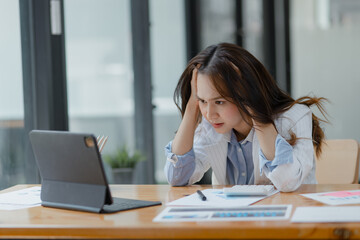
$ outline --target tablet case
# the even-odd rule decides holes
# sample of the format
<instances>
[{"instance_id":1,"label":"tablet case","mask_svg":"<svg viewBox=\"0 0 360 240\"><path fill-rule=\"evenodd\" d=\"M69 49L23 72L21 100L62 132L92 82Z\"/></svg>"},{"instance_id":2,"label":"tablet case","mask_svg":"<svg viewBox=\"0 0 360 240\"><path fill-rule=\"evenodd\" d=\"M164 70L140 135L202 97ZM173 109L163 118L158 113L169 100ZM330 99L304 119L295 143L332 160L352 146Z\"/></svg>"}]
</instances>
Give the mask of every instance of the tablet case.
<instances>
[{"instance_id":1,"label":"tablet case","mask_svg":"<svg viewBox=\"0 0 360 240\"><path fill-rule=\"evenodd\" d=\"M96 142L95 136L91 134L75 133L60 131L32 130L29 135L35 157L40 173L42 179L41 194L42 205L44 206L86 211L95 212L114 212L124 210L161 204L161 202L126 199L119 199L129 204L117 207L112 205L113 201L104 171L100 154ZM112 206L106 208L106 204Z\"/></svg>"}]
</instances>

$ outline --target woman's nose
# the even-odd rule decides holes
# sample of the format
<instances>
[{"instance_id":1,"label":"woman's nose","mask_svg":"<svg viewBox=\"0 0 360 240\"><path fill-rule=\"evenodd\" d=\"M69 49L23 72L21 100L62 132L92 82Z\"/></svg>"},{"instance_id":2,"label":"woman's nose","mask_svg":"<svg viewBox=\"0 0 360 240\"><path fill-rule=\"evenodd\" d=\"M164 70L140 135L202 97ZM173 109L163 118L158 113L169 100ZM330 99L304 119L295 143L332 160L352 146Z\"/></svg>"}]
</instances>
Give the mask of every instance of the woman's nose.
<instances>
[{"instance_id":1,"label":"woman's nose","mask_svg":"<svg viewBox=\"0 0 360 240\"><path fill-rule=\"evenodd\" d=\"M212 106L210 105L212 104L208 104L207 109L207 117L209 120L216 117L217 116L215 108Z\"/></svg>"}]
</instances>

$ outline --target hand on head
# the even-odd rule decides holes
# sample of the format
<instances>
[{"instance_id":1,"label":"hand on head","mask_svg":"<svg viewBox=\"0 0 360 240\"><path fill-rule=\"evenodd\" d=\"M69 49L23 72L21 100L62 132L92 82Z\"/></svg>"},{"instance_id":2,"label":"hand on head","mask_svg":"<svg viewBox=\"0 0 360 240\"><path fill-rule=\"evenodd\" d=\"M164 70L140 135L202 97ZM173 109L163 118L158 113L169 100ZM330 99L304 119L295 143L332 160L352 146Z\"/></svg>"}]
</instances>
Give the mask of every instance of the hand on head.
<instances>
[{"instance_id":1,"label":"hand on head","mask_svg":"<svg viewBox=\"0 0 360 240\"><path fill-rule=\"evenodd\" d=\"M193 70L192 74L191 85L191 96L189 101L191 101L197 105L198 105L197 90L197 79L198 69L200 68L201 64L197 64Z\"/></svg>"}]
</instances>

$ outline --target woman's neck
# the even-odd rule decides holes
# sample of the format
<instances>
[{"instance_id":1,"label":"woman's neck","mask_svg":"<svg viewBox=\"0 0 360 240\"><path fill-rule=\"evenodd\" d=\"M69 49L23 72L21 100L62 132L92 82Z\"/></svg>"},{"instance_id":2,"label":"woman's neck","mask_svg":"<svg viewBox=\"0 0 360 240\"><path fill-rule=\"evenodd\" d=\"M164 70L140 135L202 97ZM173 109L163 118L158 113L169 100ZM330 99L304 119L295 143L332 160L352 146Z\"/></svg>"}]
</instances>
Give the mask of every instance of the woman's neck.
<instances>
[{"instance_id":1,"label":"woman's neck","mask_svg":"<svg viewBox=\"0 0 360 240\"><path fill-rule=\"evenodd\" d=\"M238 130L240 129L235 129L235 128L233 129L238 142L245 139L248 135L252 128L252 125L248 125L246 122L246 126L242 127L240 131Z\"/></svg>"}]
</instances>

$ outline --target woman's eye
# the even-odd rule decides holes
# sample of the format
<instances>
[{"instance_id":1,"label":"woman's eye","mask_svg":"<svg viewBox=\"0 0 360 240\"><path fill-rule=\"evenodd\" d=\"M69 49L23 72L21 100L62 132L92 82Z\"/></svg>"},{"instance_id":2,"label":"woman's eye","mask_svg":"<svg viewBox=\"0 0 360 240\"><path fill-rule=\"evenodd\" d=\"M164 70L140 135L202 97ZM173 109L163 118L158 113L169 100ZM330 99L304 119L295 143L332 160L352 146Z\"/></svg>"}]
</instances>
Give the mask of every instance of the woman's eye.
<instances>
[{"instance_id":1,"label":"woman's eye","mask_svg":"<svg viewBox=\"0 0 360 240\"><path fill-rule=\"evenodd\" d=\"M204 104L205 102L205 100L200 99L200 101L199 99L200 103Z\"/></svg>"},{"instance_id":2,"label":"woman's eye","mask_svg":"<svg viewBox=\"0 0 360 240\"><path fill-rule=\"evenodd\" d=\"M215 104L220 105L224 104L224 101L215 101Z\"/></svg>"}]
</instances>

